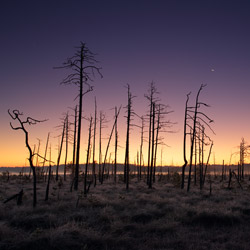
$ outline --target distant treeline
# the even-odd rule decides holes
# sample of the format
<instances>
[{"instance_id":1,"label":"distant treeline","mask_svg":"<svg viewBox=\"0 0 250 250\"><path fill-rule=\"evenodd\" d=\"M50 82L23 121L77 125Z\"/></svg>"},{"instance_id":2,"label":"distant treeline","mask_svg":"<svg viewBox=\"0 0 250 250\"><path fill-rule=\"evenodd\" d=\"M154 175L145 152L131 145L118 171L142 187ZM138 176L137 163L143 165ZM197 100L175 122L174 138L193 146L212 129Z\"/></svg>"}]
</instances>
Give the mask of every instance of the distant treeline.
<instances>
[{"instance_id":1,"label":"distant treeline","mask_svg":"<svg viewBox=\"0 0 250 250\"><path fill-rule=\"evenodd\" d=\"M0 173L2 173L7 171L11 174L27 173L27 175L30 171L30 167L0 167ZM181 171L181 167L183 166L170 166L166 165L168 166L158 166L156 169L156 173L161 173L176 172L180 173ZM222 170L223 165L219 165L215 164L217 165L209 165L208 170L212 175L215 172L213 171L218 172ZM227 168L224 170L236 170L238 166L233 164L231 165L226 165L223 167ZM119 173L123 173L124 168L124 164L117 164L117 172ZM136 175L137 167L139 166L133 165L131 163L131 173L135 173ZM112 174L113 169L114 165L113 164L109 164L108 163L107 168L109 168L110 174ZM59 166L59 174L63 174L64 169L64 165ZM245 164L245 169L249 174L250 172L250 164ZM82 172L84 168L85 164L81 164L80 167L80 172ZM57 165L53 165L55 166L52 166L52 171L55 173ZM91 164L89 170L90 172L91 170ZM41 168L43 167L39 167L37 168ZM145 170L146 172L146 168L145 166ZM67 172L70 173L70 171Z\"/></svg>"}]
</instances>

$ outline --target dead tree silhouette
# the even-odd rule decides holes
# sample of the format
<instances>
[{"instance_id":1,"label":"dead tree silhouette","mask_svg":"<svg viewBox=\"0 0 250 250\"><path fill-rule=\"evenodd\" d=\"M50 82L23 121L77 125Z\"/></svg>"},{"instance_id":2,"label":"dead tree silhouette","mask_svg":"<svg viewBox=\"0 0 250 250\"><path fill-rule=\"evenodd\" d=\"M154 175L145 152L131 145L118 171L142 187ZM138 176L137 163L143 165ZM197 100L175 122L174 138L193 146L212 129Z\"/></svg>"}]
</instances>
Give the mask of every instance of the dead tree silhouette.
<instances>
[{"instance_id":1,"label":"dead tree silhouette","mask_svg":"<svg viewBox=\"0 0 250 250\"><path fill-rule=\"evenodd\" d=\"M250 149L250 145L247 145L247 144L244 138L242 138L241 141L239 148L240 148L240 153L239 151L240 157L239 168L238 173L239 171L238 175L240 180L243 179L244 179L244 172L245 160L248 156L250 154L249 149Z\"/></svg>"},{"instance_id":2,"label":"dead tree silhouette","mask_svg":"<svg viewBox=\"0 0 250 250\"><path fill-rule=\"evenodd\" d=\"M12 111L8 110L8 113L12 119L18 121L19 125L20 126L14 127L10 121L10 127L14 130L21 130L24 132L25 136L25 141L26 147L27 147L29 152L29 156L28 160L33 174L33 207L36 207L37 202L36 183L36 168L33 163L34 156L37 156L41 158L46 161L47 161L45 158L36 153L32 152L32 150L29 143L29 134L26 128L25 129L25 125L35 125L38 123L44 122L47 120L37 120L33 118L29 117L26 118L26 120L21 120L20 116L24 115L18 110L16 109L11 112Z\"/></svg>"},{"instance_id":3,"label":"dead tree silhouette","mask_svg":"<svg viewBox=\"0 0 250 250\"><path fill-rule=\"evenodd\" d=\"M156 108L155 114L156 126L155 131L156 129L155 142L153 165L153 182L155 182L156 169L158 146L161 145L166 145L163 141L164 138L159 134L164 133L172 133L175 131L170 130L175 123L174 123L169 120L165 120L165 116L169 114L175 112L172 110L168 110L170 106L159 103L159 104L156 105L155 110Z\"/></svg>"},{"instance_id":4,"label":"dead tree silhouette","mask_svg":"<svg viewBox=\"0 0 250 250\"><path fill-rule=\"evenodd\" d=\"M143 154L143 150L144 134L144 117L142 116L140 117L141 121L141 128L140 126L141 132L140 131L141 135L140 150L139 157L139 180L141 180L142 176L142 170Z\"/></svg>"},{"instance_id":5,"label":"dead tree silhouette","mask_svg":"<svg viewBox=\"0 0 250 250\"><path fill-rule=\"evenodd\" d=\"M149 132L148 141L148 155L147 174L147 183L150 187L149 180L150 182L150 168L153 156L152 148L153 148L152 145L151 145L154 139L153 137L152 139L152 133L153 133L152 129L153 111L153 104L157 103L158 99L156 97L155 99L155 94L158 94L156 87L154 82L151 82L149 87L148 94L144 95L145 97L149 102L149 129L148 134Z\"/></svg>"},{"instance_id":6,"label":"dead tree silhouette","mask_svg":"<svg viewBox=\"0 0 250 250\"><path fill-rule=\"evenodd\" d=\"M116 184L117 174L117 160L118 144L118 136L117 121L115 124L115 152L114 167L114 181ZM117 117L117 107L115 107L115 117Z\"/></svg>"},{"instance_id":7,"label":"dead tree silhouette","mask_svg":"<svg viewBox=\"0 0 250 250\"><path fill-rule=\"evenodd\" d=\"M76 136L77 130L77 106L76 104L74 111L74 125L73 140L73 155L72 160L73 168L75 168L76 154L76 140L77 134Z\"/></svg>"},{"instance_id":8,"label":"dead tree silhouette","mask_svg":"<svg viewBox=\"0 0 250 250\"><path fill-rule=\"evenodd\" d=\"M75 174L74 183L74 190L78 190L79 171L80 153L81 133L83 96L93 90L93 86L88 82L93 81L92 76L95 76L95 71L102 77L99 67L95 66L98 62L95 58L95 54L91 52L89 48L87 47L85 43L81 42L79 47L76 48L77 50L75 54L71 57L66 60L61 67L56 67L56 69L70 69L74 72L70 74L60 83L65 85L71 84L79 86L79 94L77 95L77 99L79 96L79 103L78 126L77 136L76 157Z\"/></svg>"},{"instance_id":9,"label":"dead tree silhouette","mask_svg":"<svg viewBox=\"0 0 250 250\"><path fill-rule=\"evenodd\" d=\"M131 85L127 84L127 88L128 102L127 106L124 108L128 109L126 110L127 114L126 119L127 117L127 124L126 141L125 156L124 173L124 180L126 184L126 190L130 189L129 188L129 175L130 171L129 158L129 142L130 136L131 118L132 114L133 116L132 105L132 95L130 90L130 86Z\"/></svg>"},{"instance_id":10,"label":"dead tree silhouette","mask_svg":"<svg viewBox=\"0 0 250 250\"><path fill-rule=\"evenodd\" d=\"M100 110L99 126L99 165L98 163L99 167L98 173L99 177L99 181L101 184L103 180L102 179L102 129L106 127L106 125L105 125L107 122L105 115L102 110L101 112Z\"/></svg>"},{"instance_id":11,"label":"dead tree silhouette","mask_svg":"<svg viewBox=\"0 0 250 250\"><path fill-rule=\"evenodd\" d=\"M187 96L185 107L184 125L184 134L183 147L183 151L184 163L182 167L182 176L181 189L185 188L184 187L185 175L185 169L188 163L186 153L186 141L188 132L187 131L187 126L189 126L187 122L188 116L188 105L189 97L191 93L191 91Z\"/></svg>"},{"instance_id":12,"label":"dead tree silhouette","mask_svg":"<svg viewBox=\"0 0 250 250\"><path fill-rule=\"evenodd\" d=\"M118 118L120 113L121 107L121 105L115 117L115 120L110 134L108 142L105 153L104 160L102 165L101 174L101 179L100 177L101 181L101 184L103 184L104 178L104 173L107 160L108 152L112 136L115 129ZM101 117L100 115L100 118L103 122L102 118L104 119L105 117ZM100 122L100 129L102 128L102 124ZM100 140L101 138L101 133L100 135ZM101 150L101 145L100 148Z\"/></svg>"},{"instance_id":13,"label":"dead tree silhouette","mask_svg":"<svg viewBox=\"0 0 250 250\"><path fill-rule=\"evenodd\" d=\"M192 166L195 137L197 136L197 124L203 124L206 126L214 133L212 129L209 124L213 122L213 120L208 117L205 113L200 111L201 106L210 107L208 104L199 101L199 97L202 90L206 85L202 84L199 89L196 96L195 106L187 106L189 95L188 95L186 103L185 121L184 134L184 144L185 142L185 134L186 130L185 129L187 125L191 130L190 133L191 140L190 151L189 171L188 178L187 191L191 190L190 189L191 179ZM182 177L182 181L183 183L185 171L182 171L183 176ZM193 123L192 125L188 124L187 120L189 120ZM185 153L185 148L184 151Z\"/></svg>"},{"instance_id":14,"label":"dead tree silhouette","mask_svg":"<svg viewBox=\"0 0 250 250\"><path fill-rule=\"evenodd\" d=\"M61 156L63 145L65 133L66 123L66 119L64 119L63 124L63 128L61 137L61 141L58 149L58 156L57 160L56 173L56 181L58 181L59 177L59 172L58 174L60 162Z\"/></svg>"},{"instance_id":15,"label":"dead tree silhouette","mask_svg":"<svg viewBox=\"0 0 250 250\"><path fill-rule=\"evenodd\" d=\"M92 160L93 164L92 169L92 173L94 184L94 188L96 185L96 167L95 152L96 138L96 134L97 118L97 109L96 96L95 99L95 108L94 123L93 139L93 153L92 158L93 158Z\"/></svg>"},{"instance_id":16,"label":"dead tree silhouette","mask_svg":"<svg viewBox=\"0 0 250 250\"><path fill-rule=\"evenodd\" d=\"M44 156L44 158L45 160L47 155L48 145L49 141L50 133L48 133L46 144ZM42 171L43 175L45 173L44 169L46 161L44 160L43 162Z\"/></svg>"},{"instance_id":17,"label":"dead tree silhouette","mask_svg":"<svg viewBox=\"0 0 250 250\"><path fill-rule=\"evenodd\" d=\"M64 181L66 181L66 177L67 165L68 152L69 136L70 125L69 120L69 115L67 111L65 118L65 155L64 170Z\"/></svg>"},{"instance_id":18,"label":"dead tree silhouette","mask_svg":"<svg viewBox=\"0 0 250 250\"><path fill-rule=\"evenodd\" d=\"M88 168L90 157L91 140L92 126L93 124L92 119L93 121L92 115L89 121L89 132L88 143L86 159L85 169L84 178L84 195L86 196L88 192L92 181L91 182L90 181L87 189L87 182Z\"/></svg>"}]
</instances>

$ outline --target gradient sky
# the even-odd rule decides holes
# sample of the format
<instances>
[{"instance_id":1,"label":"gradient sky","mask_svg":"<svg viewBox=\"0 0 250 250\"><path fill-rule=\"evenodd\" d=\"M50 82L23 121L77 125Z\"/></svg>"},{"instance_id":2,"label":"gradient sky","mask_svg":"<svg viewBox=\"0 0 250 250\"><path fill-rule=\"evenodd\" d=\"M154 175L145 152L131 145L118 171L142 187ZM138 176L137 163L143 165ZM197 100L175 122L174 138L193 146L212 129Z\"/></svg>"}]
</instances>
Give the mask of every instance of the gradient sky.
<instances>
[{"instance_id":1,"label":"gradient sky","mask_svg":"<svg viewBox=\"0 0 250 250\"><path fill-rule=\"evenodd\" d=\"M133 108L137 114L144 115L147 109L147 102L144 96L151 81L156 83L162 103L170 105L173 112L167 119L177 123L172 129L177 133L165 134L165 142L170 146L163 148L164 155L163 164L182 164L183 122L186 94L191 91L193 100L201 83L208 84L201 95L201 100L212 105L206 112L216 122L212 125L217 135L211 135L214 142L214 153L216 162L221 163L223 159L228 163L231 153L236 152L242 137L250 143L250 117L249 113L250 103L250 32L250 2L242 0L219 0L201 1L185 0L101 1L69 0L51 1L11 0L0 2L0 27L1 32L0 47L0 81L1 85L0 98L1 102L0 109L1 122L0 137L0 166L19 166L28 165L23 132L11 130L9 123L11 119L7 113L7 109L18 109L27 115L37 119L50 119L29 129L31 146L38 143L37 138L41 139L41 153L45 147L47 133L51 132L52 140L53 160L56 161L56 153L58 141L56 137L61 132L55 128L61 123L60 119L69 107L73 107L78 103L74 100L78 89L74 86L63 86L58 84L70 71L52 69L56 66L60 66L65 59L73 55L80 41L86 42L89 48L96 54L102 68L103 80L97 77L93 83L94 91L84 98L84 114L87 118L93 113L94 99L96 95L99 110L106 112L109 127L103 131L105 138L109 134L112 124L114 106L126 105L126 84L130 83L132 94L137 97L133 100ZM125 125L124 108L118 121L120 142L119 159L122 163L124 157ZM139 145L139 130L135 127L131 133L132 140L130 161L133 162ZM87 122L84 121L83 126L81 162L85 161L85 149L87 141ZM238 156L234 156L232 161L238 161ZM133 122L139 124L138 118ZM104 147L107 141L103 140Z\"/></svg>"}]
</instances>

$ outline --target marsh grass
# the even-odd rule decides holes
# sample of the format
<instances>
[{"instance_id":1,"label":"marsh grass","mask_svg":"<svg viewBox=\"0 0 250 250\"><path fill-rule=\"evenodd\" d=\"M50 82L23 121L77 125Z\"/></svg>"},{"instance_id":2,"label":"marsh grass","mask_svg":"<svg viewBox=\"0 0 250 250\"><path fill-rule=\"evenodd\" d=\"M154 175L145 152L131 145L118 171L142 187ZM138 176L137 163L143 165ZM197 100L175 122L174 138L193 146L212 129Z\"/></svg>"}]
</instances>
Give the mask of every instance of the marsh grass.
<instances>
[{"instance_id":1,"label":"marsh grass","mask_svg":"<svg viewBox=\"0 0 250 250\"><path fill-rule=\"evenodd\" d=\"M38 183L38 204L36 208L32 208L32 182L28 179L11 176L9 181L0 177L0 250L29 249L56 249L60 250L73 249L130 249L188 249L249 249L250 239L249 235L250 225L250 182L247 177L242 183L243 191L238 187L237 183L232 183L232 188L227 190L227 181L221 183L220 178L212 179L213 191L210 196L208 182L201 192L197 186L192 186L189 193L178 188L179 177L175 174L169 177L165 177L155 183L152 189L148 189L144 181L138 182L136 177L132 178L129 191L120 179L116 184L110 179L105 181L103 185L98 184L95 188L91 187L89 194L85 197L82 193L84 184L80 181L79 192L70 192L70 178L65 182L58 183L52 180L48 202L44 201L46 185L41 179ZM17 206L14 200L3 205L3 201L13 194L18 193L20 189L24 189L23 205Z\"/></svg>"}]
</instances>

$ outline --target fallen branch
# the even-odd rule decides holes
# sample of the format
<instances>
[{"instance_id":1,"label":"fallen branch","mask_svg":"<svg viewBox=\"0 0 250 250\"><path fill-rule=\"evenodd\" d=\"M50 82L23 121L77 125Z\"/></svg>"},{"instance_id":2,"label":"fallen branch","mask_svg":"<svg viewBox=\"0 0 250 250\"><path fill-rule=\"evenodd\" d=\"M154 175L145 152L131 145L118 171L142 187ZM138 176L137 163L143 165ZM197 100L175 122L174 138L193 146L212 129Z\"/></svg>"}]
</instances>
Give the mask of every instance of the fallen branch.
<instances>
[{"instance_id":1,"label":"fallen branch","mask_svg":"<svg viewBox=\"0 0 250 250\"><path fill-rule=\"evenodd\" d=\"M20 192L10 197L3 202L4 204L14 199L17 199L17 205L21 205L22 204L23 190L23 188Z\"/></svg>"}]
</instances>

